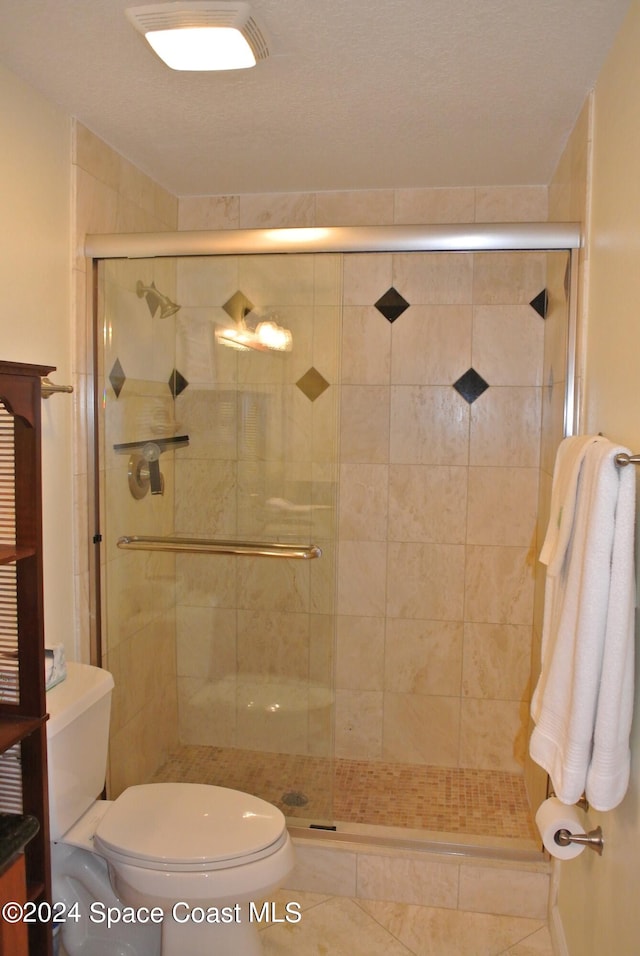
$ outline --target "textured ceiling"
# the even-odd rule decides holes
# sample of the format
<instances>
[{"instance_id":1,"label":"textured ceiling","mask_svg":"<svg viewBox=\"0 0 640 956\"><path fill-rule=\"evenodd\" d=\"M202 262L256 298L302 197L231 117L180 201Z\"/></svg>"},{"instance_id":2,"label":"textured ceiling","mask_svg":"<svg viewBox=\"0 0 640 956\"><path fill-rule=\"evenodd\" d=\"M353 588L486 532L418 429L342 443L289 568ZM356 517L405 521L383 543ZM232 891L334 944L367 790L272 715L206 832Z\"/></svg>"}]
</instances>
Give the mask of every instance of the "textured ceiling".
<instances>
[{"instance_id":1,"label":"textured ceiling","mask_svg":"<svg viewBox=\"0 0 640 956\"><path fill-rule=\"evenodd\" d=\"M129 23L123 11L146 0L0 0L0 61L177 195L459 185L548 184L568 135L630 5L628 0L251 0L252 14L269 40L271 55L251 70L212 74L175 73L163 65Z\"/></svg>"}]
</instances>

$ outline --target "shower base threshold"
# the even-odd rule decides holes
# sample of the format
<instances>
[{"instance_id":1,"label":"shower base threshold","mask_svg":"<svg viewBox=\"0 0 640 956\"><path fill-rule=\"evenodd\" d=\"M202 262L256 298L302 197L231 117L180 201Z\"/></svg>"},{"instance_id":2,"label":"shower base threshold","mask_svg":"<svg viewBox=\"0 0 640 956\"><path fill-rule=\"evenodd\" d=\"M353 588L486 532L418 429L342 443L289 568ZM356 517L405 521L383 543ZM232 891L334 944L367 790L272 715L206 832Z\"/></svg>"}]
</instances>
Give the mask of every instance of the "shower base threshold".
<instances>
[{"instance_id":1,"label":"shower base threshold","mask_svg":"<svg viewBox=\"0 0 640 956\"><path fill-rule=\"evenodd\" d=\"M433 843L440 852L508 856L519 858L540 854L540 844L521 775L499 771L453 768L295 755L185 744L172 752L153 777L153 782L177 781L213 784L251 792L279 807L287 818L289 829L312 838L424 847Z\"/></svg>"}]
</instances>

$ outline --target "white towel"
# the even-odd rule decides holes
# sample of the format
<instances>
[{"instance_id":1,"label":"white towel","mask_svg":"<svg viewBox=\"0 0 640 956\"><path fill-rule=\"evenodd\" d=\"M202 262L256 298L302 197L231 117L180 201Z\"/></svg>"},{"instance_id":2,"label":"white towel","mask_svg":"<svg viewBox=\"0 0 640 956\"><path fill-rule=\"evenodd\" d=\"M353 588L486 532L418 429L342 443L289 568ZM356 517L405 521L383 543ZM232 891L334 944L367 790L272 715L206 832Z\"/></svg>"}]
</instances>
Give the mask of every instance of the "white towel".
<instances>
[{"instance_id":1,"label":"white towel","mask_svg":"<svg viewBox=\"0 0 640 956\"><path fill-rule=\"evenodd\" d=\"M633 697L634 585L633 540L635 501L635 476L632 469L615 466L615 455L626 450L599 436L582 436L565 440L560 446L554 471L550 521L540 560L547 564L541 674L532 701L532 715L536 725L530 741L530 756L549 773L558 799L567 804L575 803L585 791L591 804L599 810L613 809L622 800L628 785L630 760L629 741Z\"/></svg>"}]
</instances>

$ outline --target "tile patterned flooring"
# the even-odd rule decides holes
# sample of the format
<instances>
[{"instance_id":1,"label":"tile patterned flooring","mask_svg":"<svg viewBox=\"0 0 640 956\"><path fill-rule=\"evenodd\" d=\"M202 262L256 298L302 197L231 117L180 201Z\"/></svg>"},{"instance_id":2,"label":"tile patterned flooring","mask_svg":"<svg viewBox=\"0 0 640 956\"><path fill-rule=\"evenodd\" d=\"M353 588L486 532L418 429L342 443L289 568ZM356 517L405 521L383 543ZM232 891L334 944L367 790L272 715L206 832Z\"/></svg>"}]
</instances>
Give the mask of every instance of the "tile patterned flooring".
<instances>
[{"instance_id":1,"label":"tile patterned flooring","mask_svg":"<svg viewBox=\"0 0 640 956\"><path fill-rule=\"evenodd\" d=\"M329 761L324 758L188 745L176 750L154 776L153 782L176 781L210 783L251 792L278 806L289 817L302 818L306 821L351 823L436 831L472 836L535 840L537 835L526 797L523 779L511 773L336 759L332 773ZM333 814L330 806L333 788Z\"/></svg>"},{"instance_id":2,"label":"tile patterned flooring","mask_svg":"<svg viewBox=\"0 0 640 956\"><path fill-rule=\"evenodd\" d=\"M282 890L274 896L277 912L282 918L286 902L295 901L300 904L301 920L296 923L271 924L260 931L265 956L397 956L553 956L553 948L547 924L539 920L412 905L328 896L297 891Z\"/></svg>"}]
</instances>

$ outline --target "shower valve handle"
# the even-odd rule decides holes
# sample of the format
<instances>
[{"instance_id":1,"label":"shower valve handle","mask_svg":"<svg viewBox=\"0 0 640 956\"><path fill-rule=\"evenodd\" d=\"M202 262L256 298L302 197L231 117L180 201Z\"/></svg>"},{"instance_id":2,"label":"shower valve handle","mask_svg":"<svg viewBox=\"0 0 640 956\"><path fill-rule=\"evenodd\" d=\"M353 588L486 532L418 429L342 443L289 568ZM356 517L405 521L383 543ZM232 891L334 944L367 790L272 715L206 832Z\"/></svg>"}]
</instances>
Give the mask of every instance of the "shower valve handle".
<instances>
[{"instance_id":1,"label":"shower valve handle","mask_svg":"<svg viewBox=\"0 0 640 956\"><path fill-rule=\"evenodd\" d=\"M147 474L150 485L151 494L163 494L164 488L163 476L161 475L159 462L161 451L159 445L154 442L148 442L142 448L142 455L148 464Z\"/></svg>"}]
</instances>

